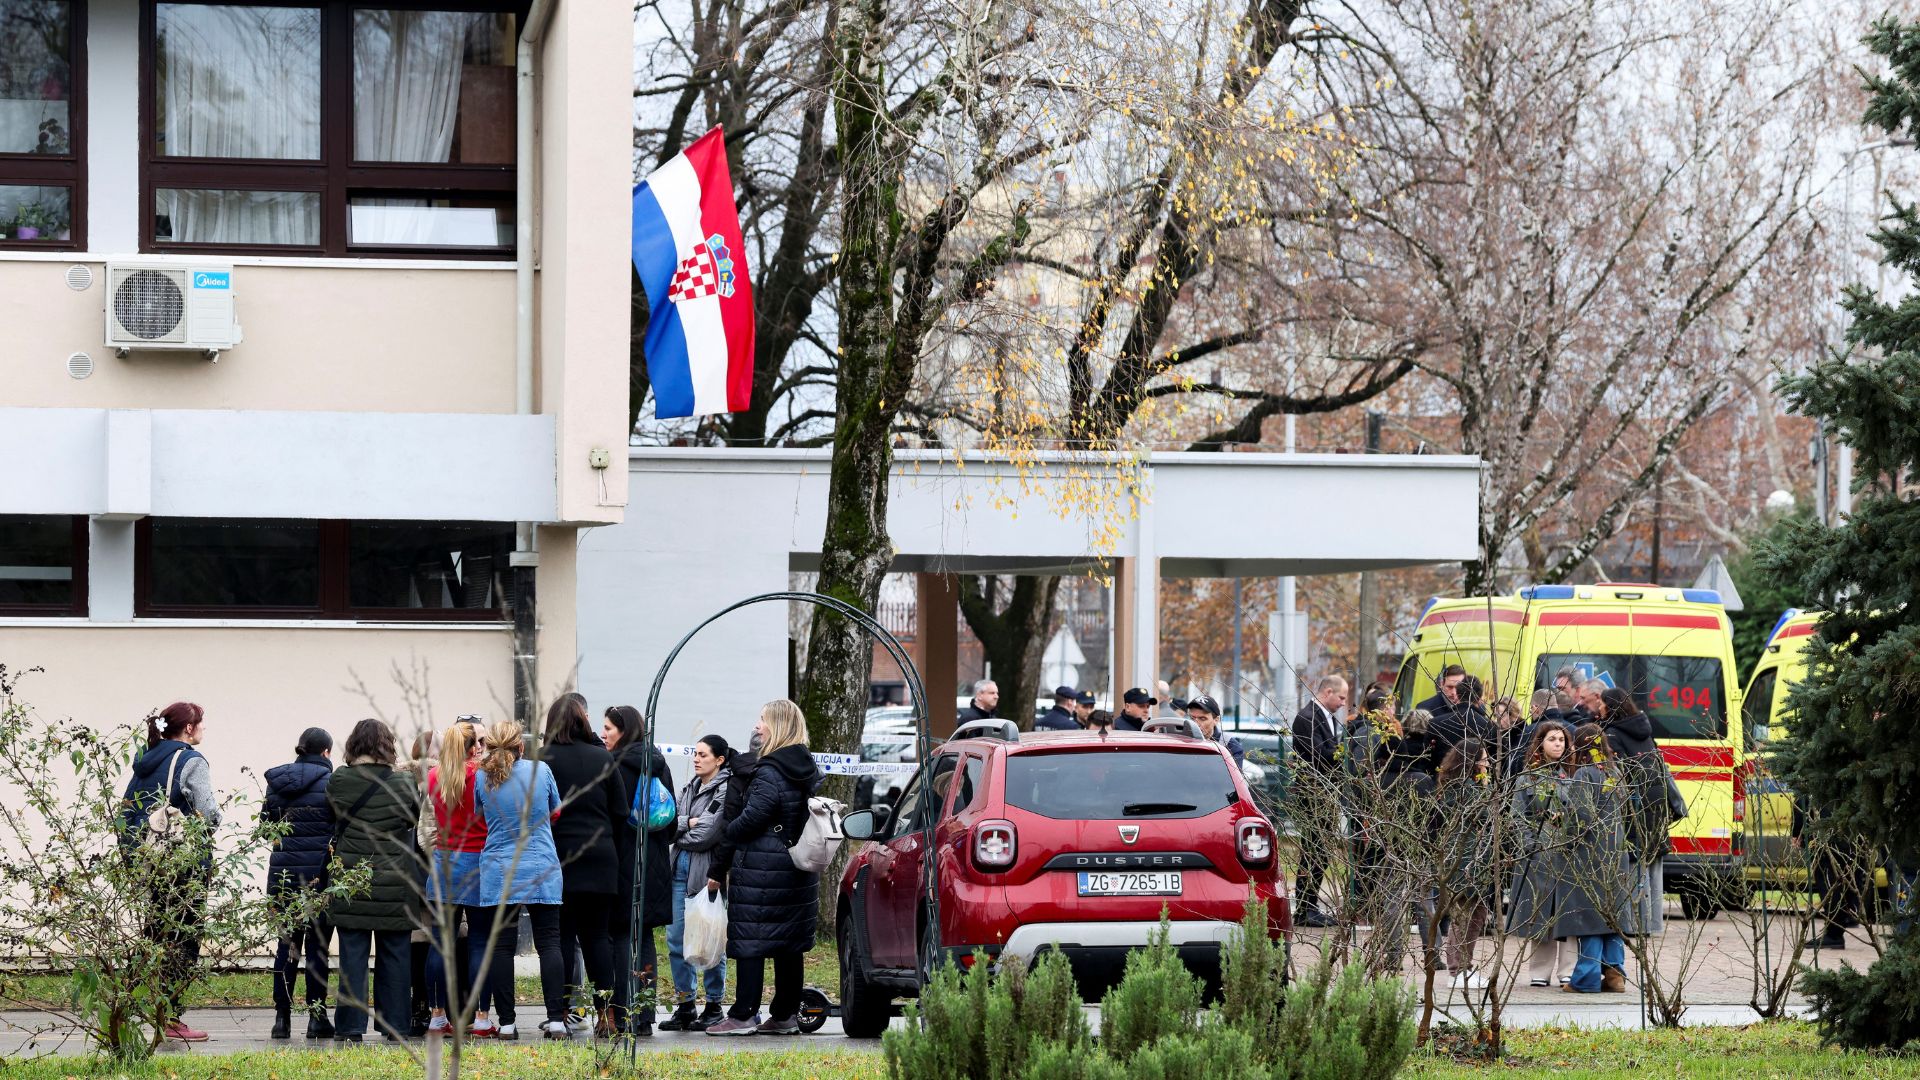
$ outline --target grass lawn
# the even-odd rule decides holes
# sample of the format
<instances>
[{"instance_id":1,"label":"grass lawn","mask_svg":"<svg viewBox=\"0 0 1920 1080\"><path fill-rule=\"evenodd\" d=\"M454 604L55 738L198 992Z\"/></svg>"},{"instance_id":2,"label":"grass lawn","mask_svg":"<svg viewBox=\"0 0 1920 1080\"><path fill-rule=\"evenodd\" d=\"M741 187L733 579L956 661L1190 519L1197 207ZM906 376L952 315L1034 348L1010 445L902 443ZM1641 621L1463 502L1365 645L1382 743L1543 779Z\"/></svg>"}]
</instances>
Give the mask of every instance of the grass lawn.
<instances>
[{"instance_id":1,"label":"grass lawn","mask_svg":"<svg viewBox=\"0 0 1920 1080\"><path fill-rule=\"evenodd\" d=\"M1667 1077L1756 1080L1838 1077L1920 1077L1920 1056L1886 1056L1847 1052L1822 1047L1812 1024L1786 1022L1737 1028L1707 1027L1674 1031L1531 1031L1510 1033L1506 1040L1508 1060L1499 1067L1417 1052L1402 1077L1453 1080L1465 1078L1553 1078L1557 1080L1650 1080Z\"/></svg>"},{"instance_id":2,"label":"grass lawn","mask_svg":"<svg viewBox=\"0 0 1920 1080\"><path fill-rule=\"evenodd\" d=\"M1632 1078L1654 1080L1666 1077L1753 1080L1841 1077L1887 1078L1920 1076L1920 1058L1848 1053L1822 1048L1810 1024L1781 1023L1740 1028L1703 1028L1680 1031L1522 1032L1509 1037L1507 1061L1497 1066L1453 1060L1430 1053L1417 1053L1401 1075L1411 1080ZM0 1078L7 1080L82 1080L123 1076L131 1080L383 1080L419 1077L421 1068L400 1049L370 1046L315 1054L290 1051L167 1054L145 1065L122 1069L81 1058L0 1062ZM849 1050L841 1039L820 1037L777 1052L644 1052L642 1076L695 1080L877 1080L887 1075L882 1054ZM603 1049L601 1058L585 1044L561 1045L531 1042L517 1045L477 1045L463 1064L463 1076L486 1080L550 1077L624 1077L624 1054Z\"/></svg>"},{"instance_id":3,"label":"grass lawn","mask_svg":"<svg viewBox=\"0 0 1920 1080\"><path fill-rule=\"evenodd\" d=\"M606 1050L599 1059L587 1045L561 1046L536 1042L517 1046L494 1044L477 1047L463 1059L461 1076L475 1080L519 1080L523 1078L622 1076L670 1077L674 1080L885 1080L887 1067L881 1054L838 1049L835 1038L792 1051L690 1052L641 1052L639 1073L626 1073L624 1052ZM315 1054L284 1050L223 1055L170 1054L132 1068L118 1068L85 1059L42 1059L34 1061L0 1061L0 1076L10 1080L86 1080L124 1077L137 1080L418 1080L423 1068L401 1050L383 1047L362 1047Z\"/></svg>"},{"instance_id":4,"label":"grass lawn","mask_svg":"<svg viewBox=\"0 0 1920 1080\"><path fill-rule=\"evenodd\" d=\"M238 1007L270 1007L272 1003L271 973L262 971L213 975L195 985L188 994L187 1008ZM817 944L805 959L805 980L837 1000L838 990L837 957L833 943ZM63 976L28 976L17 983L6 980L7 993L28 1002L64 1002L68 984ZM541 998L538 978L522 977L517 980L517 999L522 1002L538 1002ZM661 959L663 988L662 1001L671 1001L671 990L667 987L665 930L656 933L657 954ZM4 1003L5 1008L28 1007L18 999Z\"/></svg>"}]
</instances>

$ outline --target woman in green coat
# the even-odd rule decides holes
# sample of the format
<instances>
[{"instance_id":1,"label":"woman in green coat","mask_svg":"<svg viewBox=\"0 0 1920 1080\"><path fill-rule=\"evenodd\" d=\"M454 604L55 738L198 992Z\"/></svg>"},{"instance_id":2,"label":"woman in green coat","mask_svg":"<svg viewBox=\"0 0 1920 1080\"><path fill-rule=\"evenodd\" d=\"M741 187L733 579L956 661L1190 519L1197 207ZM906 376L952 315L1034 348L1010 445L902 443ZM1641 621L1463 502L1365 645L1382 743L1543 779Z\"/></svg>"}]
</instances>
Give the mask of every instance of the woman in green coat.
<instances>
[{"instance_id":1,"label":"woman in green coat","mask_svg":"<svg viewBox=\"0 0 1920 1080\"><path fill-rule=\"evenodd\" d=\"M377 952L375 997L381 1033L392 1040L404 1037L409 1027L410 983L409 935L421 922L422 865L413 840L419 809L418 788L411 775L395 771L396 745L392 731L381 721L368 719L358 723L344 745L345 766L335 771L327 792L336 820L333 849L345 870L368 865L372 876L369 889L332 902L329 915L339 934L339 989L335 1023L336 1040L360 1042L367 1028L367 969L370 953Z\"/></svg>"}]
</instances>

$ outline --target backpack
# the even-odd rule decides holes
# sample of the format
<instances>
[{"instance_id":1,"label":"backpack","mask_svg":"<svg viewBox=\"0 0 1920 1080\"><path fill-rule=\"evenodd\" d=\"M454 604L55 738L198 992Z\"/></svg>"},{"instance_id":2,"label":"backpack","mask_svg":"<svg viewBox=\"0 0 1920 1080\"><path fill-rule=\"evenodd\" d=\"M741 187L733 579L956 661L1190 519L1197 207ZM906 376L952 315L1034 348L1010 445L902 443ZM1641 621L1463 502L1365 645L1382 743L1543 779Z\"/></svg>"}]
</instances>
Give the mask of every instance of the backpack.
<instances>
[{"instance_id":1,"label":"backpack","mask_svg":"<svg viewBox=\"0 0 1920 1080\"><path fill-rule=\"evenodd\" d=\"M831 864L845 837L842 824L845 805L836 800L815 796L807 800L805 817L797 839L789 847L789 853L795 868L813 873L821 873Z\"/></svg>"},{"instance_id":2,"label":"backpack","mask_svg":"<svg viewBox=\"0 0 1920 1080\"><path fill-rule=\"evenodd\" d=\"M146 815L143 839L150 843L166 843L178 838L184 827L186 812L172 804L175 778L180 760L187 752L183 749L177 751L170 757L166 780L160 791L161 803Z\"/></svg>"}]
</instances>

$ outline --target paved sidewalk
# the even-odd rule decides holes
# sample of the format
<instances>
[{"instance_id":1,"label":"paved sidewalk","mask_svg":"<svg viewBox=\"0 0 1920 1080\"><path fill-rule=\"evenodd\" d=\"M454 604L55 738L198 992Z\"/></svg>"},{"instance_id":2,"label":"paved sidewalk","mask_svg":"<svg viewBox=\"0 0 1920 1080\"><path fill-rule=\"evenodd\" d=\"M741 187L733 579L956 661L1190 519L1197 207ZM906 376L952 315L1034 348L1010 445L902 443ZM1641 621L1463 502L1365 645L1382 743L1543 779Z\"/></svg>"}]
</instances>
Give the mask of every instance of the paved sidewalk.
<instances>
[{"instance_id":1,"label":"paved sidewalk","mask_svg":"<svg viewBox=\"0 0 1920 1080\"><path fill-rule=\"evenodd\" d=\"M1681 920L1671 911L1665 934L1650 949L1661 984L1670 986L1682 970L1687 971L1684 1022L1687 1026L1740 1025L1758 1020L1752 1006L1755 962L1744 924L1724 914L1702 924ZM1521 985L1512 991L1502 1017L1507 1028L1634 1028L1642 1026L1641 975L1630 952L1626 969L1629 985L1625 994L1583 995L1566 993L1557 986L1543 988ZM214 1036L210 1042L191 1047L170 1043L166 1053L222 1053L243 1050L331 1051L338 1044L269 1040L272 1010L257 1008L192 1009L187 1020ZM681 1050L709 1053L753 1052L808 1047L878 1051L879 1041L842 1038L838 1019L830 1019L819 1034L795 1037L712 1038L700 1033L659 1032L639 1044L646 1051ZM47 1053L78 1054L86 1049L76 1032L61 1028L45 1013L0 1012L0 1057ZM1442 1021L1473 1023L1467 994L1484 999L1485 991L1450 990L1446 971L1436 973L1436 1008ZM1829 969L1844 961L1864 968L1876 955L1857 930L1845 950L1803 954L1802 963ZM1312 964L1329 944L1330 930L1300 930L1291 945L1295 971ZM1793 920L1778 920L1766 945L1765 959L1777 968L1791 955ZM1504 977L1525 979L1525 942L1508 941L1503 964ZM1415 967L1417 936L1402 973L1417 988L1421 976ZM1484 974L1492 959L1493 941L1483 938L1478 951ZM1574 958L1570 943L1561 945L1561 973L1569 969ZM1796 996L1789 999L1788 1012L1804 1016L1804 1003ZM1098 1007L1088 1007L1089 1021L1098 1029ZM515 965L534 974L530 957ZM539 1042L538 1036L521 1039L522 1046Z\"/></svg>"},{"instance_id":2,"label":"paved sidewalk","mask_svg":"<svg viewBox=\"0 0 1920 1080\"><path fill-rule=\"evenodd\" d=\"M1694 1009L1709 1006L1746 1008L1755 997L1756 967L1783 971L1800 927L1796 919L1775 918L1757 964L1746 913L1731 917L1723 913L1702 924L1680 919L1677 904L1670 904L1664 935L1647 947L1660 986L1670 987L1685 973L1683 1000L1691 1006L1687 1020L1696 1023ZM1631 950L1626 954L1627 995L1572 995L1555 986L1538 989L1526 984L1527 941L1507 939L1501 963L1502 978L1522 982L1511 992L1510 1003L1551 1012L1568 1008L1576 1012L1600 1007L1591 1002L1625 1003L1630 1012L1638 1008L1642 975ZM1845 962L1864 969L1877 957L1861 930L1851 931L1845 950L1802 952L1801 964L1830 970ZM1298 930L1291 946L1295 971L1311 966L1331 943L1331 930ZM1420 985L1418 936L1411 934L1403 974ZM1436 973L1437 1001L1461 1002L1463 992L1447 989L1448 973L1443 969ZM1481 939L1476 956L1482 975L1489 975L1495 943L1490 937ZM1576 958L1574 942L1560 943L1558 974L1567 974ZM1797 993L1789 996L1789 1004L1802 1001Z\"/></svg>"}]
</instances>

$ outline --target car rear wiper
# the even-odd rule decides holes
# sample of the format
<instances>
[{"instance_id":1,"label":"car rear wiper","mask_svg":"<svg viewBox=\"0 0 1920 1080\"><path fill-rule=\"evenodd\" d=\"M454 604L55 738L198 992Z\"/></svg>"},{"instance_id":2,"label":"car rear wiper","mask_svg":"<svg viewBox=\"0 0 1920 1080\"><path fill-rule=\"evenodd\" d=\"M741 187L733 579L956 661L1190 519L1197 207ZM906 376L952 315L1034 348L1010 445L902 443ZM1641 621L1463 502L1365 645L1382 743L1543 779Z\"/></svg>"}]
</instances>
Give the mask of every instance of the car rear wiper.
<instances>
[{"instance_id":1,"label":"car rear wiper","mask_svg":"<svg viewBox=\"0 0 1920 1080\"><path fill-rule=\"evenodd\" d=\"M1134 816L1191 811L1198 808L1193 804L1170 802L1138 802L1125 804L1122 809L1125 816Z\"/></svg>"}]
</instances>

